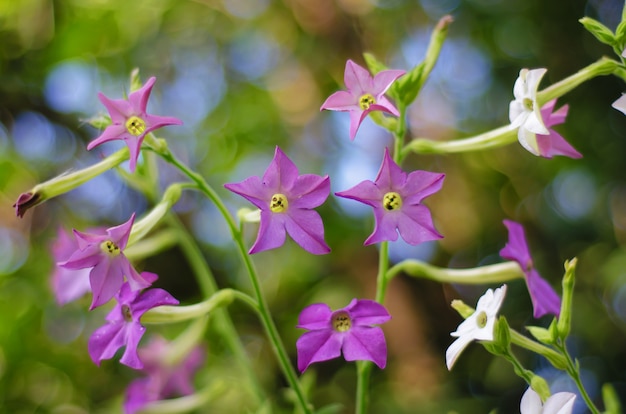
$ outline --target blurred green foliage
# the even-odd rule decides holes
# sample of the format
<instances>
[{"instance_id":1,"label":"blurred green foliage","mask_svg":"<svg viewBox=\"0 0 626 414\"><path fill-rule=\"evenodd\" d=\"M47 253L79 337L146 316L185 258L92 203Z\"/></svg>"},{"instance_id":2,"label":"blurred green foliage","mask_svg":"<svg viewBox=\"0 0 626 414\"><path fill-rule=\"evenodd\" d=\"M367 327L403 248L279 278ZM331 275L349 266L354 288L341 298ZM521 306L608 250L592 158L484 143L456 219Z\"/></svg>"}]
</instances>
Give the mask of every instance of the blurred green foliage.
<instances>
[{"instance_id":1,"label":"blurred green foliage","mask_svg":"<svg viewBox=\"0 0 626 414\"><path fill-rule=\"evenodd\" d=\"M146 209L146 199L116 183L91 193L53 200L17 219L10 206L21 192L65 170L93 162L104 150L86 154L85 146L97 133L83 121L105 110L97 101L96 91L120 98L128 87L126 79L133 68L158 79L151 103L154 113L177 116L185 121L184 129L169 128L163 133L176 153L204 175L236 209L243 204L221 191L222 183L262 174L277 144L298 164L301 172L323 174L342 170L349 180L373 179L389 137L373 124L364 123L353 145L348 142L347 114L318 113L324 98L343 86L342 75L346 58L363 63L362 52L371 52L389 67L407 69L421 60L430 29L447 12L455 17L439 63L410 113L411 134L436 139L456 139L505 124L514 81L520 68L548 67L544 88L612 51L595 40L577 21L586 14L615 29L623 6L619 1L467 0L283 0L136 0L0 0L0 219L0 413L56 413L119 412L125 385L136 375L113 359L96 368L87 355L86 341L106 313L87 313L87 300L57 308L48 285L53 262L48 249L57 229L119 223L133 211ZM518 146L462 155L410 157L405 167L446 172L445 188L428 202L444 240L413 252L439 266L468 267L494 262L506 239L503 217L524 222L537 269L555 286L559 286L564 259L579 257L572 346L588 376L592 394L598 398L600 384L610 381L624 400L626 323L626 169L626 118L609 106L626 88L620 80L606 77L587 82L558 102L570 105L569 121L558 129L585 157L581 160L535 158ZM388 369L373 372L370 412L430 413L435 412L515 412L525 386L504 361L494 359L478 345L470 346L451 373L445 372L444 352L460 319L447 304L456 297L473 303L484 288L448 286L400 277L391 284L387 302L394 319L384 327L389 345ZM374 297L377 249L361 245L374 224L370 215L349 216L332 196L321 209L332 254L313 258L289 241L282 249L255 256L275 319L294 359L298 311L312 302L323 301L338 309L354 297ZM221 285L250 289L231 245L223 240L224 227L214 211L196 196L186 196L180 207L181 218L194 230ZM233 305L231 314L275 407L286 408L283 381L257 320L244 309ZM339 402L347 412L352 410L355 382L354 365L337 360L314 366L302 379L313 382L311 395L316 407ZM187 304L199 299L198 287L178 250L173 249L138 266L160 274L160 285ZM209 368L202 376L223 377L234 388L204 412L241 412L246 408L236 376L218 338L209 336ZM515 329L533 322L529 298L521 281L512 284L502 312ZM558 383L542 361L520 354L526 365ZM353 154L374 173L358 177L362 164L339 168ZM168 166L161 166L165 182L179 178Z\"/></svg>"}]
</instances>

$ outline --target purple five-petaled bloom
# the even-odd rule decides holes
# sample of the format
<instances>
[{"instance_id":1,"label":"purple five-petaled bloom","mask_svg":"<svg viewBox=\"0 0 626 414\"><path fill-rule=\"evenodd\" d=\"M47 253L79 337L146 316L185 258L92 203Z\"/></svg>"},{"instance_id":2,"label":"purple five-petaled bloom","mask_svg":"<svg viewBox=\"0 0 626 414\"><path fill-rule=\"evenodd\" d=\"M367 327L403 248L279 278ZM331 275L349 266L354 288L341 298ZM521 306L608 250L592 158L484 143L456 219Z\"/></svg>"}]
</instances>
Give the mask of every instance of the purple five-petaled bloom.
<instances>
[{"instance_id":1,"label":"purple five-petaled bloom","mask_svg":"<svg viewBox=\"0 0 626 414\"><path fill-rule=\"evenodd\" d=\"M544 315L551 314L558 317L560 313L561 301L559 297L552 287L545 281L535 269L529 251L525 237L524 230L521 224L510 220L503 221L509 232L509 239L506 245L500 252L500 256L505 259L516 261L523 271L533 306L534 311L533 314L535 318L539 318Z\"/></svg>"},{"instance_id":2,"label":"purple five-petaled bloom","mask_svg":"<svg viewBox=\"0 0 626 414\"><path fill-rule=\"evenodd\" d=\"M582 158L582 155L575 149L558 133L551 128L556 125L563 124L567 115L569 107L565 105L555 111L556 98L546 103L541 109L541 115L544 123L548 131L548 135L536 134L524 129L521 133L526 136L526 141L531 143L537 149L540 156L547 158L551 158L556 155L560 155L575 159Z\"/></svg>"},{"instance_id":3,"label":"purple five-petaled bloom","mask_svg":"<svg viewBox=\"0 0 626 414\"><path fill-rule=\"evenodd\" d=\"M314 254L327 254L330 250L324 239L324 231L322 219L317 212L312 209L324 203L330 193L330 183L328 175L323 177L312 174L299 175L298 168L277 146L274 157L261 179L257 176L250 177L242 182L225 184L225 188L245 198L261 210L259 232L256 240L249 252L251 254L279 247L284 243L287 233L304 249Z\"/></svg>"},{"instance_id":4,"label":"purple five-petaled bloom","mask_svg":"<svg viewBox=\"0 0 626 414\"><path fill-rule=\"evenodd\" d=\"M361 123L371 111L383 111L399 117L398 110L384 95L395 80L407 72L400 70L384 70L372 77L368 71L351 60L347 60L344 75L344 82L348 90L335 92L326 99L319 110L350 111L350 139L353 140Z\"/></svg>"},{"instance_id":5,"label":"purple five-petaled bloom","mask_svg":"<svg viewBox=\"0 0 626 414\"><path fill-rule=\"evenodd\" d=\"M153 86L156 81L156 77L151 77L140 89L131 93L128 99L109 99L103 93L98 93L98 98L108 111L111 118L112 124L105 129L101 135L88 144L87 149L89 150L102 143L114 140L124 140L130 151L130 170L134 172L144 137L153 130L169 125L182 125L182 121L176 118L152 115L146 112L147 103Z\"/></svg>"},{"instance_id":6,"label":"purple five-petaled bloom","mask_svg":"<svg viewBox=\"0 0 626 414\"><path fill-rule=\"evenodd\" d=\"M175 396L186 396L194 393L193 378L194 374L203 365L205 358L205 352L201 346L196 346L185 357L184 361L174 364L168 363L168 354L171 348L165 339L158 337L151 339L148 345L138 350L139 357L144 366L143 370L148 376L134 380L128 387L124 404L125 414L133 414L145 407L148 403L161 400Z\"/></svg>"},{"instance_id":7,"label":"purple five-petaled bloom","mask_svg":"<svg viewBox=\"0 0 626 414\"><path fill-rule=\"evenodd\" d=\"M443 238L435 229L429 209L421 203L423 199L440 190L443 184L444 174L417 170L406 174L393 160L386 148L382 164L374 183L368 179L347 190L335 193L338 196L355 200L373 207L376 224L374 231L365 241L365 245L386 241L397 241L398 233L408 244L415 245L426 241Z\"/></svg>"},{"instance_id":8,"label":"purple five-petaled bloom","mask_svg":"<svg viewBox=\"0 0 626 414\"><path fill-rule=\"evenodd\" d=\"M387 322L391 317L383 305L371 300L362 300L353 299L348 306L333 312L328 305L323 303L313 304L303 309L299 316L297 328L308 329L297 341L296 345L297 349L298 369L303 373L311 363L324 361L336 358L343 354L346 361L368 360L373 362L382 369L386 367L387 349L384 334L381 328L377 326L371 326Z\"/></svg>"},{"instance_id":9,"label":"purple five-petaled bloom","mask_svg":"<svg viewBox=\"0 0 626 414\"><path fill-rule=\"evenodd\" d=\"M177 305L179 302L163 289L155 288L134 292L126 281L115 296L118 303L106 317L107 324L97 329L91 336L88 343L88 351L93 361L98 365L104 359L111 359L120 347L125 346L125 350L120 362L134 369L143 369L143 364L137 353L137 347L145 331L145 327L140 322L141 316L147 311L155 307L165 305ZM143 277L152 283L158 278L155 274L144 272Z\"/></svg>"},{"instance_id":10,"label":"purple five-petaled bloom","mask_svg":"<svg viewBox=\"0 0 626 414\"><path fill-rule=\"evenodd\" d=\"M74 230L74 234L77 242L77 248L65 262L57 263L62 267L74 270L86 268L92 268L89 276L91 289L93 293L92 303L90 309L97 307L109 301L118 292L126 277L132 290L138 290L148 287L152 284L139 274L133 267L123 253L133 224L135 215L133 214L126 223L107 229L105 234L96 234L84 233Z\"/></svg>"}]
</instances>

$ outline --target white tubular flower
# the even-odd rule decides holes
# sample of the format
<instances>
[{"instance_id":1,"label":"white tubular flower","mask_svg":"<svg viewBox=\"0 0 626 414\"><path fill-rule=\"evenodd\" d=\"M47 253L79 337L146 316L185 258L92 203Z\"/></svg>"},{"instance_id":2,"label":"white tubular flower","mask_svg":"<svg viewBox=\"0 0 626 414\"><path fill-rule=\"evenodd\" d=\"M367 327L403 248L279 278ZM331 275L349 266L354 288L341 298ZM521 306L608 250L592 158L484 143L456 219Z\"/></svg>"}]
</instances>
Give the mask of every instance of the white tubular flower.
<instances>
[{"instance_id":1,"label":"white tubular flower","mask_svg":"<svg viewBox=\"0 0 626 414\"><path fill-rule=\"evenodd\" d=\"M543 405L540 398L540 397L536 392L529 387L522 397L520 405L520 410L521 414L571 414L572 412L576 396L575 394L567 392L559 392L549 397Z\"/></svg>"},{"instance_id":2,"label":"white tubular flower","mask_svg":"<svg viewBox=\"0 0 626 414\"><path fill-rule=\"evenodd\" d=\"M536 143L528 142L525 130L534 134L546 135L550 134L544 123L541 113L541 109L537 101L537 92L541 79L548 70L544 68L530 70L526 69L521 70L519 76L514 85L514 94L515 100L511 101L509 109L509 119L513 127L519 127L518 134L518 139L521 145L527 150L535 155L541 155Z\"/></svg>"}]
</instances>

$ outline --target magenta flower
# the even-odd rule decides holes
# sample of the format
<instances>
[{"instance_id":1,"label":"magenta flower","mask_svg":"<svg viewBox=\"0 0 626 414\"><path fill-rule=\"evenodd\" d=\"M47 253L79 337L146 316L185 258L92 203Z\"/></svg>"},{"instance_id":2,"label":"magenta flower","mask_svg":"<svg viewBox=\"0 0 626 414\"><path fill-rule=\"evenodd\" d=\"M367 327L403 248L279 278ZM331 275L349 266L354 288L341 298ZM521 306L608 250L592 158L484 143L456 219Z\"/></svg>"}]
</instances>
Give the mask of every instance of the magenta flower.
<instances>
[{"instance_id":1,"label":"magenta flower","mask_svg":"<svg viewBox=\"0 0 626 414\"><path fill-rule=\"evenodd\" d=\"M386 367L387 351L384 334L381 328L373 325L387 322L391 317L383 305L371 300L361 300L353 299L348 306L333 312L328 305L321 303L309 305L300 313L297 327L308 330L296 341L298 364L298 369L303 373L311 363L325 361L339 357L343 351L345 361L368 360L373 362L382 369Z\"/></svg>"},{"instance_id":2,"label":"magenta flower","mask_svg":"<svg viewBox=\"0 0 626 414\"><path fill-rule=\"evenodd\" d=\"M133 214L127 222L115 227L107 229L105 234L92 234L84 233L74 230L74 234L77 242L77 248L65 262L57 263L64 268L74 270L86 268L92 268L89 277L93 298L90 310L107 302L118 292L124 281L125 276L133 291L148 287L152 284L141 276L133 267L123 253L133 224L135 215Z\"/></svg>"},{"instance_id":3,"label":"magenta flower","mask_svg":"<svg viewBox=\"0 0 626 414\"><path fill-rule=\"evenodd\" d=\"M529 151L534 154L547 158L551 158L556 155L561 155L576 159L583 156L577 151L558 133L550 127L564 123L568 112L568 105L565 105L553 112L556 102L556 98L546 103L542 108L540 112L544 123L548 131L547 135L535 133L528 129L520 128L519 135L527 145L523 146L528 149L530 147Z\"/></svg>"},{"instance_id":4,"label":"magenta flower","mask_svg":"<svg viewBox=\"0 0 626 414\"><path fill-rule=\"evenodd\" d=\"M174 365L166 364L169 345L162 337L156 337L146 346L137 351L144 366L143 371L148 375L132 382L128 387L124 404L126 414L133 414L141 409L148 403L176 396L186 396L194 393L193 376L205 361L205 351L199 346L195 346L182 362Z\"/></svg>"},{"instance_id":5,"label":"magenta flower","mask_svg":"<svg viewBox=\"0 0 626 414\"><path fill-rule=\"evenodd\" d=\"M27 210L39 204L43 201L40 195L32 192L21 193L16 202L13 206L15 208L16 216L22 218Z\"/></svg>"},{"instance_id":6,"label":"magenta flower","mask_svg":"<svg viewBox=\"0 0 626 414\"><path fill-rule=\"evenodd\" d=\"M328 176L323 177L311 174L299 175L298 168L277 146L274 157L262 178L254 176L239 183L224 184L224 187L248 200L261 210L259 232L256 240L249 252L251 254L279 247L284 244L286 232L304 249L314 254L322 254L329 253L330 249L324 240L324 232L323 223L318 213L312 209L324 203L330 192L330 184Z\"/></svg>"},{"instance_id":7,"label":"magenta flower","mask_svg":"<svg viewBox=\"0 0 626 414\"><path fill-rule=\"evenodd\" d=\"M88 144L87 149L89 150L105 142L116 140L124 140L130 151L130 170L134 171L144 137L153 130L169 125L182 125L182 121L176 118L151 115L146 112L147 103L153 86L156 81L156 77L151 77L140 89L131 93L128 99L110 99L100 92L97 96L108 111L113 125L108 126L100 136Z\"/></svg>"},{"instance_id":8,"label":"magenta flower","mask_svg":"<svg viewBox=\"0 0 626 414\"><path fill-rule=\"evenodd\" d=\"M533 306L535 318L539 318L544 315L551 314L558 317L560 313L561 301L559 297L550 285L539 274L535 269L529 252L522 225L516 222L508 220L503 221L509 232L509 239L506 245L500 252L501 257L508 260L512 260L517 262L523 271Z\"/></svg>"},{"instance_id":9,"label":"magenta flower","mask_svg":"<svg viewBox=\"0 0 626 414\"><path fill-rule=\"evenodd\" d=\"M375 182L366 180L345 191L337 192L337 196L355 200L373 207L376 224L374 231L365 241L365 245L386 241L395 241L398 237L398 233L408 244L415 245L430 240L438 239L443 237L435 229L429 209L421 203L423 199L440 190L443 184L444 174L416 170L407 175L393 160L386 148L384 158Z\"/></svg>"},{"instance_id":10,"label":"magenta flower","mask_svg":"<svg viewBox=\"0 0 626 414\"><path fill-rule=\"evenodd\" d=\"M109 359L113 357L118 349L125 345L125 350L120 362L132 368L143 369L143 364L137 353L137 347L145 331L145 327L140 322L141 316L147 311L155 307L165 305L177 305L179 302L163 289L154 288L143 291L132 291L128 282L125 282L116 296L117 304L105 318L109 323L97 329L91 336L88 343L88 351L93 360L98 366L103 359ZM143 277L151 283L157 279L157 275L152 273L144 272Z\"/></svg>"},{"instance_id":11,"label":"magenta flower","mask_svg":"<svg viewBox=\"0 0 626 414\"><path fill-rule=\"evenodd\" d=\"M58 304L63 305L79 298L91 290L89 278L90 269L87 268L74 270L62 267L58 263L65 262L78 248L76 240L60 227L57 231L57 237L52 246L52 254L56 264L51 280L52 289ZM104 232L104 229L94 229L94 231L100 231Z\"/></svg>"},{"instance_id":12,"label":"magenta flower","mask_svg":"<svg viewBox=\"0 0 626 414\"><path fill-rule=\"evenodd\" d=\"M371 111L383 111L398 116L400 115L397 109L384 95L395 80L407 72L400 70L384 70L372 77L368 71L351 60L347 60L344 75L344 82L349 91L334 92L321 106L320 110L350 111L350 139L353 140L361 123Z\"/></svg>"}]
</instances>

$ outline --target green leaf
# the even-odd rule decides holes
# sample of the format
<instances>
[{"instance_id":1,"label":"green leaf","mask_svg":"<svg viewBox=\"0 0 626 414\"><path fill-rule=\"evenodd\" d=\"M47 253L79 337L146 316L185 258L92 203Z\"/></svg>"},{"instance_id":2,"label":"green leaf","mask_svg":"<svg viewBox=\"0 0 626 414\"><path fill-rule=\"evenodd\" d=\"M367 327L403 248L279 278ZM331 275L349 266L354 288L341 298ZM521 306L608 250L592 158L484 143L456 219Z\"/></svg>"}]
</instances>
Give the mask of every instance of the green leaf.
<instances>
[{"instance_id":1,"label":"green leaf","mask_svg":"<svg viewBox=\"0 0 626 414\"><path fill-rule=\"evenodd\" d=\"M541 342L545 344L552 344L553 340L552 333L547 329L542 327L532 326L527 326L526 328L534 338Z\"/></svg>"},{"instance_id":2,"label":"green leaf","mask_svg":"<svg viewBox=\"0 0 626 414\"><path fill-rule=\"evenodd\" d=\"M618 414L622 412L621 405L619 398L613 386L607 383L602 386L602 393L605 409L604 414Z\"/></svg>"},{"instance_id":3,"label":"green leaf","mask_svg":"<svg viewBox=\"0 0 626 414\"><path fill-rule=\"evenodd\" d=\"M615 36L612 31L601 23L593 19L588 17L584 17L578 21L583 24L583 26L601 42L611 46L615 46L616 42Z\"/></svg>"}]
</instances>

